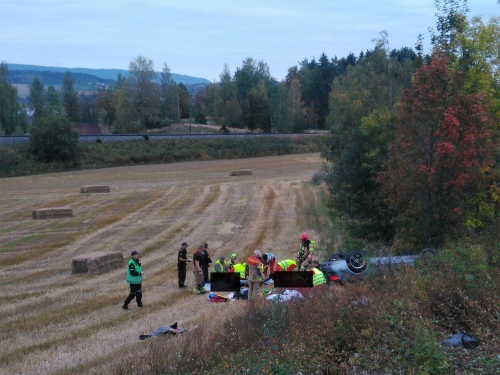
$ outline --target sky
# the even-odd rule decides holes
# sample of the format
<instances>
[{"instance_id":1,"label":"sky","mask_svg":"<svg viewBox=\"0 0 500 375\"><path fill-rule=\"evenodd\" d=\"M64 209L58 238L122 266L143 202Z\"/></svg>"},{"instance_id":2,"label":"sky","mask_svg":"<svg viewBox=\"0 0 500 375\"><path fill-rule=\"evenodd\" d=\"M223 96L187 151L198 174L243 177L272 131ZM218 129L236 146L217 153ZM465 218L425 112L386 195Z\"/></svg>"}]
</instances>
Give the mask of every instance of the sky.
<instances>
[{"instance_id":1,"label":"sky","mask_svg":"<svg viewBox=\"0 0 500 375\"><path fill-rule=\"evenodd\" d=\"M0 59L9 63L74 68L111 69L128 69L129 63L139 55L152 60L156 71L161 71L166 62L172 72L217 81L226 63L233 74L247 56L268 63L272 77L283 80L289 68L306 59L319 58L323 52L329 57L345 57L352 52L356 55L374 47L374 41L383 29L388 32L390 48L414 47L419 34L423 34L426 53L430 48L428 27L436 28L435 0L190 0L2 0L0 6ZM469 16L481 16L486 23L492 16L500 16L500 6L496 0L468 0Z\"/></svg>"}]
</instances>

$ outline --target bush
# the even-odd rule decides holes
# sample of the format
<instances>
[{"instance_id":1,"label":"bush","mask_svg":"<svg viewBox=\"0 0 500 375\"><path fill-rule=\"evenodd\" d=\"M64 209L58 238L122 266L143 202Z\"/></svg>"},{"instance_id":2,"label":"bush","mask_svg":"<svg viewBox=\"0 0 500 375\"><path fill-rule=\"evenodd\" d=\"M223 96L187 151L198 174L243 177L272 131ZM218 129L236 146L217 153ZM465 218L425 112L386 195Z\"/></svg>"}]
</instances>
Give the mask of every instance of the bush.
<instances>
[{"instance_id":1,"label":"bush","mask_svg":"<svg viewBox=\"0 0 500 375\"><path fill-rule=\"evenodd\" d=\"M45 162L72 160L76 157L76 152L79 134L74 130L70 119L64 114L53 113L46 116L37 121L31 129L30 138L30 147L32 152L41 160Z\"/></svg>"},{"instance_id":2,"label":"bush","mask_svg":"<svg viewBox=\"0 0 500 375\"><path fill-rule=\"evenodd\" d=\"M197 114L195 118L195 123L200 124L207 124L206 116L202 113L201 112Z\"/></svg>"}]
</instances>

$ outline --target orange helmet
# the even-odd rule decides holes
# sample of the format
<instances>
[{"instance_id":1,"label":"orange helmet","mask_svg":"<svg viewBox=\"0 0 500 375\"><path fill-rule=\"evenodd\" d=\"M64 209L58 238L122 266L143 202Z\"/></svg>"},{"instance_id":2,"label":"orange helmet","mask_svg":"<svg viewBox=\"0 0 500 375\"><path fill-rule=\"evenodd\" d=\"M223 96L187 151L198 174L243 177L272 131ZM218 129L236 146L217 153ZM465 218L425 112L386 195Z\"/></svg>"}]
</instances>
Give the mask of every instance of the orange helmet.
<instances>
[{"instance_id":1,"label":"orange helmet","mask_svg":"<svg viewBox=\"0 0 500 375\"><path fill-rule=\"evenodd\" d=\"M301 240L309 240L309 235L306 233L302 233L300 237Z\"/></svg>"}]
</instances>

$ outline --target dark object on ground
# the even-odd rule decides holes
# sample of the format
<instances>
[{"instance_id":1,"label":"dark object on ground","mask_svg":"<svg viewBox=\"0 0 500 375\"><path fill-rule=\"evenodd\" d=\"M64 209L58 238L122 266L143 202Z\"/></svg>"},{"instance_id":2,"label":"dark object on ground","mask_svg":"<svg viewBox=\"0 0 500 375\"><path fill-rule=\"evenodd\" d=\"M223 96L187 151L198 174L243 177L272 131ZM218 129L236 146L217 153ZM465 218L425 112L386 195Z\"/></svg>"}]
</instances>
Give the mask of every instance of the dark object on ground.
<instances>
[{"instance_id":1,"label":"dark object on ground","mask_svg":"<svg viewBox=\"0 0 500 375\"><path fill-rule=\"evenodd\" d=\"M353 279L363 278L377 270L379 267L386 268L405 266L413 266L416 259L425 259L434 256L434 251L430 248L426 248L418 255L405 255L399 256L377 257L370 258L365 256L363 252L357 250L346 255L342 253L337 253L333 254L330 260L325 262L320 263L320 268L325 275L328 282L334 281L341 282L347 281Z\"/></svg>"},{"instance_id":2,"label":"dark object on ground","mask_svg":"<svg viewBox=\"0 0 500 375\"><path fill-rule=\"evenodd\" d=\"M472 336L466 334L462 332L458 332L449 338L445 340L444 341L443 343L450 347L453 346L457 346L461 345L465 348L468 349L472 349L477 348L479 344L479 340L476 338Z\"/></svg>"},{"instance_id":3,"label":"dark object on ground","mask_svg":"<svg viewBox=\"0 0 500 375\"><path fill-rule=\"evenodd\" d=\"M151 335L140 335L138 339L143 340L149 337L153 337L160 336L168 334L177 334L185 332L187 332L187 329L178 326L177 322L170 326L163 326L156 329L152 331Z\"/></svg>"}]
</instances>

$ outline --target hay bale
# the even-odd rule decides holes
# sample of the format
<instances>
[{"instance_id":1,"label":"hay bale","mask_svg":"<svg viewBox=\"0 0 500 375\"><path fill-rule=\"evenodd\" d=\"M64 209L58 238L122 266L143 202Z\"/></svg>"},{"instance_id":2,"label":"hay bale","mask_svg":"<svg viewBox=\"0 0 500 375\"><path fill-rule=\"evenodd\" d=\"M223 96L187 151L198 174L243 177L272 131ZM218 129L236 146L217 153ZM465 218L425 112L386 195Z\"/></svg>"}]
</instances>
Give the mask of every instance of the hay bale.
<instances>
[{"instance_id":1,"label":"hay bale","mask_svg":"<svg viewBox=\"0 0 500 375\"><path fill-rule=\"evenodd\" d=\"M80 192L81 193L105 193L110 192L110 187L106 185L92 185L90 186L85 186L81 187Z\"/></svg>"},{"instance_id":2,"label":"hay bale","mask_svg":"<svg viewBox=\"0 0 500 375\"><path fill-rule=\"evenodd\" d=\"M230 176L236 176L249 175L253 175L252 171L250 170L235 170L237 171L232 171L230 172Z\"/></svg>"},{"instance_id":3,"label":"hay bale","mask_svg":"<svg viewBox=\"0 0 500 375\"><path fill-rule=\"evenodd\" d=\"M100 252L89 253L80 255L72 259L72 274L85 273L97 274L105 272L110 270L119 268L123 267L123 256L121 252L114 252L110 253Z\"/></svg>"},{"instance_id":4,"label":"hay bale","mask_svg":"<svg viewBox=\"0 0 500 375\"><path fill-rule=\"evenodd\" d=\"M73 217L73 213L71 208L67 207L58 207L56 208L47 208L37 209L33 210L32 214L32 218L35 219L52 219L69 217Z\"/></svg>"}]
</instances>

